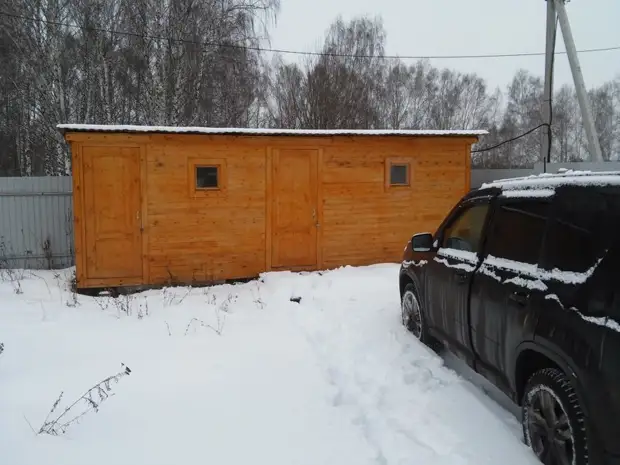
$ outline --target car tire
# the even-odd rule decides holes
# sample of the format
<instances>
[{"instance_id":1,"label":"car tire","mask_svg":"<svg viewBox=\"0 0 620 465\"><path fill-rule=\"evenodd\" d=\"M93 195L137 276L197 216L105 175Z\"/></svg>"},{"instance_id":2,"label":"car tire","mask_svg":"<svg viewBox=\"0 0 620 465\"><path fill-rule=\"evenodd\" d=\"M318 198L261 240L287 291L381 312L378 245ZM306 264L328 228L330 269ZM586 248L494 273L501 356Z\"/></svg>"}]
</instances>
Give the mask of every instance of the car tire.
<instances>
[{"instance_id":1,"label":"car tire","mask_svg":"<svg viewBox=\"0 0 620 465\"><path fill-rule=\"evenodd\" d=\"M571 382L563 372L555 368L547 368L536 372L530 377L524 390L522 406L522 424L524 440L543 464L552 463L565 463L569 465L589 465L591 454L586 426L586 419L574 387ZM549 454L555 455L560 461L554 462Z\"/></svg>"},{"instance_id":2,"label":"car tire","mask_svg":"<svg viewBox=\"0 0 620 465\"><path fill-rule=\"evenodd\" d=\"M414 335L418 340L427 345L432 343L431 338L429 334L425 316L415 288L413 284L409 283L405 287L404 291L401 298L401 320L406 329Z\"/></svg>"}]
</instances>

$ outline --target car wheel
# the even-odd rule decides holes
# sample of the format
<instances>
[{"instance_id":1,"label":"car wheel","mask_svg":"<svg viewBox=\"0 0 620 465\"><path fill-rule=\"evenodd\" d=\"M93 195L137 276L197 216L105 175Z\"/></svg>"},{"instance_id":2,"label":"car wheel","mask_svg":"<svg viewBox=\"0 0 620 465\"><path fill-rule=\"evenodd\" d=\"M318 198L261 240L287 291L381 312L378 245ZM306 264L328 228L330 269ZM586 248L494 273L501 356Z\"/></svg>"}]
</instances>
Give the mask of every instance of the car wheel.
<instances>
[{"instance_id":1,"label":"car wheel","mask_svg":"<svg viewBox=\"0 0 620 465\"><path fill-rule=\"evenodd\" d=\"M428 334L425 317L414 287L412 283L406 285L401 301L401 316L403 325L419 340L424 343L428 343Z\"/></svg>"},{"instance_id":2,"label":"car wheel","mask_svg":"<svg viewBox=\"0 0 620 465\"><path fill-rule=\"evenodd\" d=\"M554 368L547 368L533 374L526 385L522 406L522 424L525 443L530 446L541 462L546 465L589 465L589 452L584 413L579 403L574 387L564 373Z\"/></svg>"}]
</instances>

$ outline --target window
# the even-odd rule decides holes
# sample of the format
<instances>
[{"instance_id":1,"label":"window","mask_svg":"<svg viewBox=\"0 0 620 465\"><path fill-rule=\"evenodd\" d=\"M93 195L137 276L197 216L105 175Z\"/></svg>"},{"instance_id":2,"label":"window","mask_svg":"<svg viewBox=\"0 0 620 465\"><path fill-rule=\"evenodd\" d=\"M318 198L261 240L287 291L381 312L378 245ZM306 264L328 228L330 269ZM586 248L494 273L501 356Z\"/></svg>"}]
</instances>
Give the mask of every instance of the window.
<instances>
[{"instance_id":1,"label":"window","mask_svg":"<svg viewBox=\"0 0 620 465\"><path fill-rule=\"evenodd\" d=\"M559 188L553 216L550 220L550 227L546 242L543 264L546 269L583 273L589 270L599 262L591 275L583 276L583 285L569 287L574 291L574 307L587 316L602 317L609 316L616 322L620 322L620 289L618 285L618 263L620 263L620 188L616 186L566 186Z\"/></svg>"},{"instance_id":2,"label":"window","mask_svg":"<svg viewBox=\"0 0 620 465\"><path fill-rule=\"evenodd\" d=\"M590 316L611 316L616 320L620 315L618 305L620 301L615 277L616 273L614 269L617 265L618 261L618 248L604 259L594 272L581 291L576 302L576 306L582 310L582 312Z\"/></svg>"},{"instance_id":3,"label":"window","mask_svg":"<svg viewBox=\"0 0 620 465\"><path fill-rule=\"evenodd\" d=\"M195 166L196 174L195 178L196 182L196 189L216 189L219 187L218 178L218 171L219 171L217 166Z\"/></svg>"},{"instance_id":4,"label":"window","mask_svg":"<svg viewBox=\"0 0 620 465\"><path fill-rule=\"evenodd\" d=\"M385 183L386 189L409 187L411 186L411 160L404 158L389 158L386 160L385 171Z\"/></svg>"},{"instance_id":5,"label":"window","mask_svg":"<svg viewBox=\"0 0 620 465\"><path fill-rule=\"evenodd\" d=\"M479 250L482 233L488 210L489 205L485 203L473 206L460 213L448 226L444 231L442 235L442 248L454 249L477 253Z\"/></svg>"},{"instance_id":6,"label":"window","mask_svg":"<svg viewBox=\"0 0 620 465\"><path fill-rule=\"evenodd\" d=\"M509 201L499 205L496 209L489 237L487 253L493 256L529 264L537 264L547 222L547 214L549 206L549 201L540 199L522 199L514 201Z\"/></svg>"},{"instance_id":7,"label":"window","mask_svg":"<svg viewBox=\"0 0 620 465\"><path fill-rule=\"evenodd\" d=\"M590 187L571 186L559 190L554 209L554 215L550 222L549 232L545 245L544 259L542 264L544 268L549 270L558 269L563 271L584 272L591 268L602 255L615 233L612 232L617 221L618 213L612 213L618 208L614 205L620 197L607 195L601 190Z\"/></svg>"},{"instance_id":8,"label":"window","mask_svg":"<svg viewBox=\"0 0 620 465\"><path fill-rule=\"evenodd\" d=\"M409 185L408 172L409 165L393 164L390 168L390 185Z\"/></svg>"},{"instance_id":9,"label":"window","mask_svg":"<svg viewBox=\"0 0 620 465\"><path fill-rule=\"evenodd\" d=\"M216 196L225 195L227 182L226 175L226 159L222 158L208 158L190 157L187 164L188 174L188 193L190 198L211 197Z\"/></svg>"},{"instance_id":10,"label":"window","mask_svg":"<svg viewBox=\"0 0 620 465\"><path fill-rule=\"evenodd\" d=\"M573 307L586 316L601 317L610 317L620 322L620 295L617 284L617 265L620 261L620 248L612 247L588 279L581 281L578 285L554 286L565 294L559 294L566 306Z\"/></svg>"}]
</instances>

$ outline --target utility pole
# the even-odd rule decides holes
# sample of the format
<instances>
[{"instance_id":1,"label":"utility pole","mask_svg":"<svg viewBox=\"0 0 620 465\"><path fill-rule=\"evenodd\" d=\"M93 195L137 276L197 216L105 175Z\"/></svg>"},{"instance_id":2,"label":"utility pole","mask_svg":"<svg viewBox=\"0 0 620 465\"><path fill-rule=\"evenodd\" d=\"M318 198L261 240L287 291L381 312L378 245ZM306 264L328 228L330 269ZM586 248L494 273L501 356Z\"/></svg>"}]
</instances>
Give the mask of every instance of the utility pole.
<instances>
[{"instance_id":1,"label":"utility pole","mask_svg":"<svg viewBox=\"0 0 620 465\"><path fill-rule=\"evenodd\" d=\"M550 161L551 137L552 102L553 90L553 77L554 65L555 45L557 33L557 25L556 21L557 17L554 0L547 0L546 48L545 71L544 92L542 113L543 122L550 126L543 126L543 137L540 158L545 168L543 172L546 172L546 166Z\"/></svg>"},{"instance_id":2,"label":"utility pole","mask_svg":"<svg viewBox=\"0 0 620 465\"><path fill-rule=\"evenodd\" d=\"M590 154L593 160L600 162L604 161L603 159L598 136L594 122L593 115L581 69L567 13L564 4L566 0L554 0L557 13L571 69L574 82L588 141Z\"/></svg>"}]
</instances>

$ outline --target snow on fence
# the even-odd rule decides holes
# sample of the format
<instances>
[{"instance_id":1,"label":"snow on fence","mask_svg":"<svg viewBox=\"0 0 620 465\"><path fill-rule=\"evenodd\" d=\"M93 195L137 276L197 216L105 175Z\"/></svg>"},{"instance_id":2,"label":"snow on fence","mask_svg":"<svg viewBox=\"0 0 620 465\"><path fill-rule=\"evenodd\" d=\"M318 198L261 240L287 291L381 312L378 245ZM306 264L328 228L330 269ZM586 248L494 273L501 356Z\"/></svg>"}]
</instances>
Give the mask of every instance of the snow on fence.
<instances>
[{"instance_id":1,"label":"snow on fence","mask_svg":"<svg viewBox=\"0 0 620 465\"><path fill-rule=\"evenodd\" d=\"M72 177L36 177L0 178L0 268L4 266L33 269L50 269L67 267L74 265L72 202ZM542 163L526 169L473 169L471 175L471 187L476 188L486 182L502 179L543 173L545 169ZM612 162L596 163L585 162L581 163L557 163L547 164L546 172L557 172L560 168L578 170L603 171L620 171L620 162Z\"/></svg>"},{"instance_id":2,"label":"snow on fence","mask_svg":"<svg viewBox=\"0 0 620 465\"><path fill-rule=\"evenodd\" d=\"M64 177L0 177L0 267L36 269L55 269L74 265L73 252L72 182L70 176Z\"/></svg>"}]
</instances>

